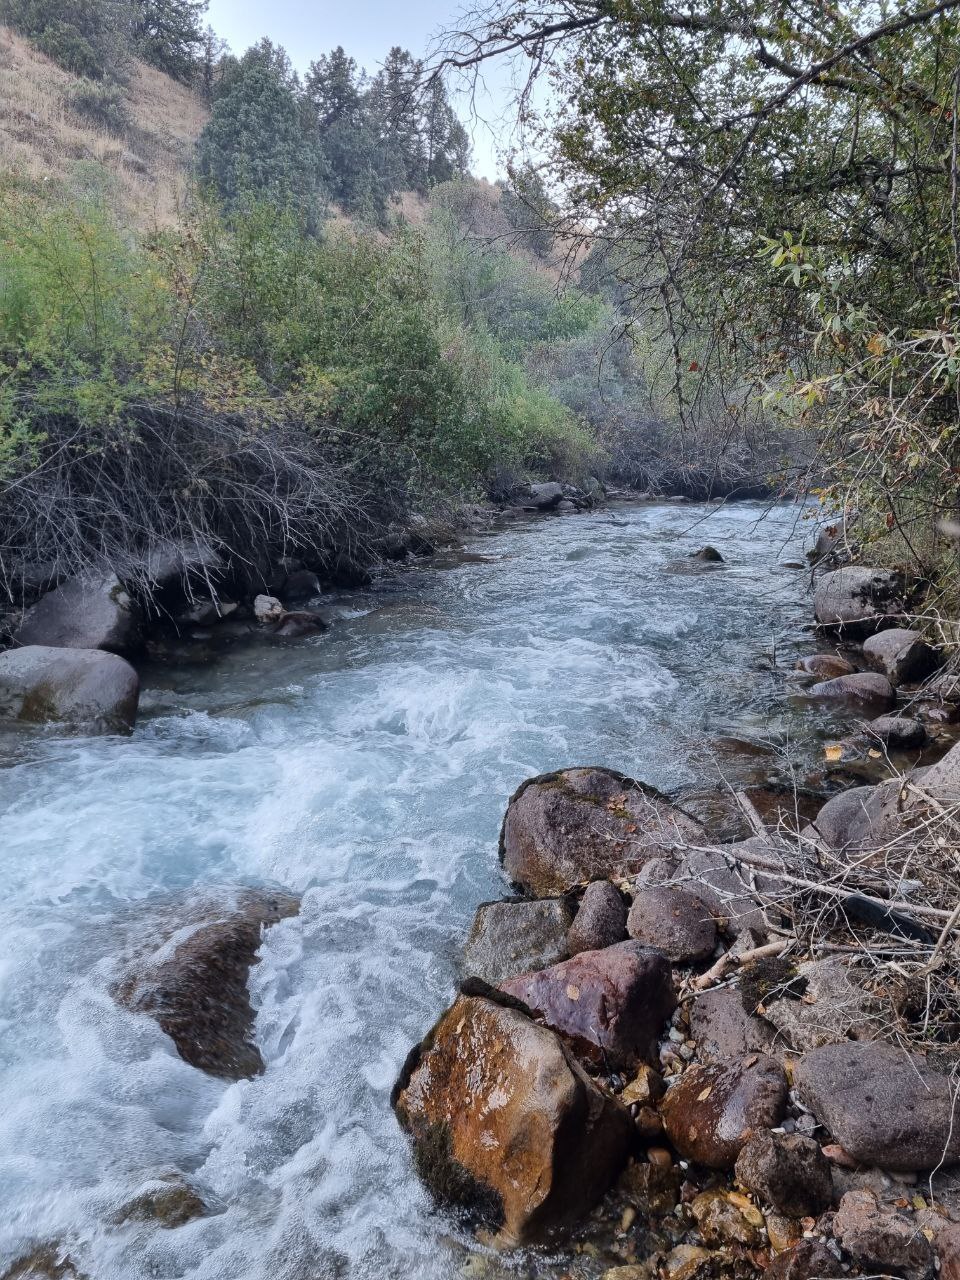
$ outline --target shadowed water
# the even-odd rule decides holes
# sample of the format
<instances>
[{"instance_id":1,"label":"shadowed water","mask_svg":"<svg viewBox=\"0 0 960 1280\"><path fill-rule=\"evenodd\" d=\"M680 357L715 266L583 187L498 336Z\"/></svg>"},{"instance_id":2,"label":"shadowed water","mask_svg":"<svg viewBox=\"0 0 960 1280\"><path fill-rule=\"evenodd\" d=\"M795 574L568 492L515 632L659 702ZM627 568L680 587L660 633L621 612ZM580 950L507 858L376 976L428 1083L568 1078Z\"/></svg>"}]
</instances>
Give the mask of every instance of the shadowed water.
<instances>
[{"instance_id":1,"label":"shadowed water","mask_svg":"<svg viewBox=\"0 0 960 1280\"><path fill-rule=\"evenodd\" d=\"M0 1265L37 1240L61 1240L92 1280L128 1280L138 1276L268 1280L458 1276L467 1256L452 1224L430 1209L388 1105L389 1089L405 1054L448 1001L456 978L456 956L477 902L505 891L496 856L497 831L508 796L527 775L573 763L605 763L671 790L698 780L695 745L718 736L802 737L809 715L785 701L783 675L767 670L774 647L781 667L793 666L800 623L808 619L804 574L777 567L798 552L797 511L779 507L758 526L759 506L705 508L649 504L533 523L477 540L465 562L424 569L335 603L335 629L315 642L234 651L214 667L148 671L140 724L132 740L71 740L16 733L0 742ZM143 902L153 895L235 884L283 886L304 893L302 914L271 929L251 981L266 1074L235 1085L211 1079L183 1063L154 1022L117 1008L107 992L118 954L144 926ZM118 1205L148 1178L174 1168L192 1176L215 1212L173 1231L146 1224L110 1225ZM694 573L684 557L708 540L722 550L728 565Z\"/></svg>"}]
</instances>

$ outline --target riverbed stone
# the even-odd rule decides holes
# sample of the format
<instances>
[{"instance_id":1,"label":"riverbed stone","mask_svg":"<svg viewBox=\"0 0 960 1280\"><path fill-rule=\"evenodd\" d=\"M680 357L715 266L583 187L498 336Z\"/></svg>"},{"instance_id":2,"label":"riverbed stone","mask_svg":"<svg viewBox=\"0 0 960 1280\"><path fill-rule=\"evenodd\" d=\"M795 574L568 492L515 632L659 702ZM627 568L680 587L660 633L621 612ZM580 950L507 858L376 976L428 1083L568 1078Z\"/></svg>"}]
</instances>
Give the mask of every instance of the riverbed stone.
<instances>
[{"instance_id":1,"label":"riverbed stone","mask_svg":"<svg viewBox=\"0 0 960 1280\"><path fill-rule=\"evenodd\" d=\"M745 1196L719 1188L712 1188L697 1194L690 1204L690 1210L704 1244L713 1247L736 1246L752 1248L760 1243L763 1217Z\"/></svg>"},{"instance_id":2,"label":"riverbed stone","mask_svg":"<svg viewBox=\"0 0 960 1280\"><path fill-rule=\"evenodd\" d=\"M207 1214L208 1208L198 1190L179 1172L169 1171L158 1175L152 1179L118 1209L111 1219L117 1226L131 1222L149 1222L166 1229L173 1229Z\"/></svg>"},{"instance_id":3,"label":"riverbed stone","mask_svg":"<svg viewBox=\"0 0 960 1280\"><path fill-rule=\"evenodd\" d=\"M833 1222L833 1233L854 1262L870 1270L877 1269L884 1273L903 1277L907 1280L929 1280L934 1271L935 1253L916 1220L902 1217L895 1210L880 1206L872 1191L849 1191L842 1198Z\"/></svg>"},{"instance_id":4,"label":"riverbed stone","mask_svg":"<svg viewBox=\"0 0 960 1280\"><path fill-rule=\"evenodd\" d=\"M806 675L814 677L818 680L823 681L854 674L856 669L849 661L838 655L826 653L819 653L800 658L796 665L796 669Z\"/></svg>"},{"instance_id":5,"label":"riverbed stone","mask_svg":"<svg viewBox=\"0 0 960 1280\"><path fill-rule=\"evenodd\" d=\"M399 1121L412 1138L418 1172L439 1200L464 1208L510 1244L538 1243L557 1236L590 1210L617 1178L626 1162L632 1127L628 1112L613 1098L597 1088L552 1031L531 1021L522 1011L479 996L460 996L409 1058L391 1098Z\"/></svg>"},{"instance_id":6,"label":"riverbed stone","mask_svg":"<svg viewBox=\"0 0 960 1280\"><path fill-rule=\"evenodd\" d=\"M629 1070L643 1062L656 1063L656 1041L677 1004L670 963L664 954L632 940L598 951L583 952L562 963L505 981L500 988L526 1005L556 1031L588 1062Z\"/></svg>"},{"instance_id":7,"label":"riverbed stone","mask_svg":"<svg viewBox=\"0 0 960 1280\"><path fill-rule=\"evenodd\" d=\"M298 610L296 611L284 611L274 626L272 633L274 637L282 639L299 639L321 634L328 629L328 625L323 617L319 613L309 610Z\"/></svg>"},{"instance_id":8,"label":"riverbed stone","mask_svg":"<svg viewBox=\"0 0 960 1280\"><path fill-rule=\"evenodd\" d=\"M563 486L555 482L532 483L529 487L531 505L542 511L551 510L559 506L564 497Z\"/></svg>"},{"instance_id":9,"label":"riverbed stone","mask_svg":"<svg viewBox=\"0 0 960 1280\"><path fill-rule=\"evenodd\" d=\"M120 656L100 650L69 649L33 645L0 653L0 718L34 724L53 723L82 734L122 734L131 732L136 719L139 699L139 678L133 667Z\"/></svg>"},{"instance_id":10,"label":"riverbed stone","mask_svg":"<svg viewBox=\"0 0 960 1280\"><path fill-rule=\"evenodd\" d=\"M627 939L627 906L620 891L609 880L598 880L590 883L585 890L575 917L567 936L567 943L570 956L584 951L599 950Z\"/></svg>"},{"instance_id":11,"label":"riverbed stone","mask_svg":"<svg viewBox=\"0 0 960 1280\"><path fill-rule=\"evenodd\" d=\"M690 1006L690 1033L701 1061L708 1062L742 1058L756 1052L768 1052L774 1043L774 1032L767 1022L745 1010L739 992L729 987L717 987L698 994Z\"/></svg>"},{"instance_id":12,"label":"riverbed stone","mask_svg":"<svg viewBox=\"0 0 960 1280\"><path fill-rule=\"evenodd\" d=\"M892 751L904 751L922 748L928 740L927 728L921 722L908 716L890 715L880 717L865 724L862 730L863 735L870 743L880 745Z\"/></svg>"},{"instance_id":13,"label":"riverbed stone","mask_svg":"<svg viewBox=\"0 0 960 1280\"><path fill-rule=\"evenodd\" d=\"M695 552L691 554L691 559L704 563L720 564L724 563L724 558L717 548L710 545L706 545Z\"/></svg>"},{"instance_id":14,"label":"riverbed stone","mask_svg":"<svg viewBox=\"0 0 960 1280\"><path fill-rule=\"evenodd\" d=\"M775 1255L764 1274L765 1280L833 1280L845 1274L840 1260L826 1244L818 1240L806 1239Z\"/></svg>"},{"instance_id":15,"label":"riverbed stone","mask_svg":"<svg viewBox=\"0 0 960 1280\"><path fill-rule=\"evenodd\" d=\"M555 964L567 958L567 933L571 920L570 908L564 899L485 902L478 907L464 950L463 966L466 973L496 986L506 978Z\"/></svg>"},{"instance_id":16,"label":"riverbed stone","mask_svg":"<svg viewBox=\"0 0 960 1280\"><path fill-rule=\"evenodd\" d=\"M253 610L256 621L261 624L279 623L285 612L283 604L278 597L262 594L256 596L253 603Z\"/></svg>"},{"instance_id":17,"label":"riverbed stone","mask_svg":"<svg viewBox=\"0 0 960 1280\"><path fill-rule=\"evenodd\" d=\"M830 798L819 811L811 824L822 843L832 850L839 851L860 841L867 833L880 814L881 795L877 786L861 786L848 789Z\"/></svg>"},{"instance_id":18,"label":"riverbed stone","mask_svg":"<svg viewBox=\"0 0 960 1280\"><path fill-rule=\"evenodd\" d=\"M798 1134L777 1133L761 1129L750 1137L739 1154L735 1167L736 1178L742 1186L786 1216L792 1218L816 1216L830 1207L833 1199L833 1184L831 1168L816 1141Z\"/></svg>"},{"instance_id":19,"label":"riverbed stone","mask_svg":"<svg viewBox=\"0 0 960 1280\"><path fill-rule=\"evenodd\" d=\"M930 647L919 633L906 628L889 628L869 637L864 641L863 654L868 666L885 676L894 687L922 680L936 668L938 659L935 650Z\"/></svg>"},{"instance_id":20,"label":"riverbed stone","mask_svg":"<svg viewBox=\"0 0 960 1280\"><path fill-rule=\"evenodd\" d=\"M687 843L703 844L706 836L701 826L654 789L609 769L590 767L561 770L527 780L510 800L501 833L500 854L508 877L535 896L554 896L598 877L623 878L642 867L644 863Z\"/></svg>"},{"instance_id":21,"label":"riverbed stone","mask_svg":"<svg viewBox=\"0 0 960 1280\"><path fill-rule=\"evenodd\" d=\"M20 1257L0 1276L0 1280L86 1280L61 1245L45 1244L39 1246L30 1253Z\"/></svg>"},{"instance_id":22,"label":"riverbed stone","mask_svg":"<svg viewBox=\"0 0 960 1280\"><path fill-rule=\"evenodd\" d=\"M826 574L820 580L814 593L814 611L817 622L823 627L855 638L869 635L899 619L905 611L905 597L903 576L893 571L852 564Z\"/></svg>"},{"instance_id":23,"label":"riverbed stone","mask_svg":"<svg viewBox=\"0 0 960 1280\"><path fill-rule=\"evenodd\" d=\"M288 894L246 889L222 903L197 903L186 906L180 918L175 910L159 921L152 950L137 956L113 988L114 999L131 1011L150 1015L173 1041L180 1058L210 1075L233 1080L253 1077L265 1069L261 1053L251 1039L255 1018L247 986L250 968L256 963L264 929L299 912L299 899Z\"/></svg>"},{"instance_id":24,"label":"riverbed stone","mask_svg":"<svg viewBox=\"0 0 960 1280\"><path fill-rule=\"evenodd\" d=\"M809 1109L850 1156L864 1164L901 1172L925 1170L960 1161L960 1126L952 1122L955 1108L954 1090L948 1077L930 1068L923 1060L887 1043L876 1041L829 1044L806 1053L794 1066L794 1083L800 1102Z\"/></svg>"},{"instance_id":25,"label":"riverbed stone","mask_svg":"<svg viewBox=\"0 0 960 1280\"><path fill-rule=\"evenodd\" d=\"M851 675L843 676L817 683L808 689L808 695L813 698L851 704L875 707L879 710L885 710L894 706L896 701L894 689L886 677L875 672L859 672Z\"/></svg>"},{"instance_id":26,"label":"riverbed stone","mask_svg":"<svg viewBox=\"0 0 960 1280\"><path fill-rule=\"evenodd\" d=\"M776 1030L778 1044L797 1052L805 1052L844 1040L873 1040L881 1036L893 1017L891 1007L865 988L860 979L860 971L841 958L832 958L802 963L796 969L797 985L802 988L802 999L788 992L780 997L775 994L764 999L763 1016Z\"/></svg>"},{"instance_id":27,"label":"riverbed stone","mask_svg":"<svg viewBox=\"0 0 960 1280\"><path fill-rule=\"evenodd\" d=\"M650 887L638 891L629 912L626 929L631 937L647 946L658 948L675 964L686 964L705 959L715 949L718 937L716 922L701 897L683 888Z\"/></svg>"},{"instance_id":28,"label":"riverbed stone","mask_svg":"<svg viewBox=\"0 0 960 1280\"><path fill-rule=\"evenodd\" d=\"M70 578L43 596L27 613L14 638L17 645L78 649L102 649L122 656L135 652L141 643L139 610L116 576Z\"/></svg>"},{"instance_id":29,"label":"riverbed stone","mask_svg":"<svg viewBox=\"0 0 960 1280\"><path fill-rule=\"evenodd\" d=\"M757 1054L743 1060L690 1067L667 1093L661 1105L661 1115L670 1140L681 1155L708 1168L731 1169L750 1136L757 1130L776 1126L784 1116L788 1091L786 1076L780 1064L768 1056Z\"/></svg>"}]
</instances>

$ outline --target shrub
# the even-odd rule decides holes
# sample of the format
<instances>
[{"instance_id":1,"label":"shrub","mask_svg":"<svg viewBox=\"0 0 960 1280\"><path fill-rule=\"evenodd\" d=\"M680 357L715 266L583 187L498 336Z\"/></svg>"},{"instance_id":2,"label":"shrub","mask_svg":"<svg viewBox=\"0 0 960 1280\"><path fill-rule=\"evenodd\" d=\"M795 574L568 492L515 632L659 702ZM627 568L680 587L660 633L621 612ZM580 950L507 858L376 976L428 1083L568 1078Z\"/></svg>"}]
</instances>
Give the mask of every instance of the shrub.
<instances>
[{"instance_id":1,"label":"shrub","mask_svg":"<svg viewBox=\"0 0 960 1280\"><path fill-rule=\"evenodd\" d=\"M131 123L122 87L113 81L95 81L85 80L75 85L68 94L67 105L72 111L112 133L123 135Z\"/></svg>"}]
</instances>

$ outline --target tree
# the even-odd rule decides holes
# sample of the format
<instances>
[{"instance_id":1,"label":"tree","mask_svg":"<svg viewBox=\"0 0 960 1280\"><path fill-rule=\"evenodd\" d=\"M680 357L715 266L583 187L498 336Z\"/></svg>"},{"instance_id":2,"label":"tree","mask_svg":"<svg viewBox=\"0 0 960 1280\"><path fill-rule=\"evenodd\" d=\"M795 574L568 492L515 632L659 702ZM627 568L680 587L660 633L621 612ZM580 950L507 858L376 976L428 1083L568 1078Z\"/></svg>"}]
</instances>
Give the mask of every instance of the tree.
<instances>
[{"instance_id":1,"label":"tree","mask_svg":"<svg viewBox=\"0 0 960 1280\"><path fill-rule=\"evenodd\" d=\"M205 45L205 36L202 21L208 6L208 0L133 0L131 38L135 49L146 61L172 77L186 84L194 81L202 64Z\"/></svg>"},{"instance_id":2,"label":"tree","mask_svg":"<svg viewBox=\"0 0 960 1280\"><path fill-rule=\"evenodd\" d=\"M384 167L391 191L407 189L425 191L428 184L428 161L420 117L420 94L422 67L409 52L394 46L389 52L382 68L371 86L369 102L375 127L378 132Z\"/></svg>"},{"instance_id":3,"label":"tree","mask_svg":"<svg viewBox=\"0 0 960 1280\"><path fill-rule=\"evenodd\" d=\"M386 164L368 94L356 62L340 47L311 64L305 81L305 95L323 160L330 196L349 212L375 222L382 221L390 193L390 172Z\"/></svg>"},{"instance_id":4,"label":"tree","mask_svg":"<svg viewBox=\"0 0 960 1280\"><path fill-rule=\"evenodd\" d=\"M428 80L424 96L422 128L426 153L426 169L428 182L432 186L466 176L471 145L466 130L453 111L444 82L437 76Z\"/></svg>"},{"instance_id":5,"label":"tree","mask_svg":"<svg viewBox=\"0 0 960 1280\"><path fill-rule=\"evenodd\" d=\"M265 39L251 49L226 73L215 100L212 116L198 143L198 173L213 186L228 207L234 207L246 197L255 195L278 204L293 203L310 213L315 211L321 185L321 157L305 123L299 93L299 81L284 50Z\"/></svg>"},{"instance_id":6,"label":"tree","mask_svg":"<svg viewBox=\"0 0 960 1280\"><path fill-rule=\"evenodd\" d=\"M128 52L127 36L130 18L129 0L0 0L0 22L10 25L32 40L40 50L74 74L94 79L119 78L123 73Z\"/></svg>"}]
</instances>

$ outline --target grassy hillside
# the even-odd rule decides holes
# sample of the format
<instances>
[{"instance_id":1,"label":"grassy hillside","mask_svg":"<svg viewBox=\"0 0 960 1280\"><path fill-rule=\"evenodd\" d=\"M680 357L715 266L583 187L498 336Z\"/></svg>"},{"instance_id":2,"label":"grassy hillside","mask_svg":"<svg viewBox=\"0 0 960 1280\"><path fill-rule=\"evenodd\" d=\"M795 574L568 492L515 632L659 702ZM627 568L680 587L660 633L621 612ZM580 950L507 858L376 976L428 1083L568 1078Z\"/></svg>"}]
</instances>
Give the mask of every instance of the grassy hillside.
<instances>
[{"instance_id":1,"label":"grassy hillside","mask_svg":"<svg viewBox=\"0 0 960 1280\"><path fill-rule=\"evenodd\" d=\"M196 140L208 119L208 110L197 94L142 62L133 62L122 104L126 119L110 127L84 109L78 96L88 83L77 80L8 28L0 25L0 172L17 172L33 179L64 181L70 185L108 181L116 204L135 226L170 225L186 186L186 172Z\"/></svg>"}]
</instances>

